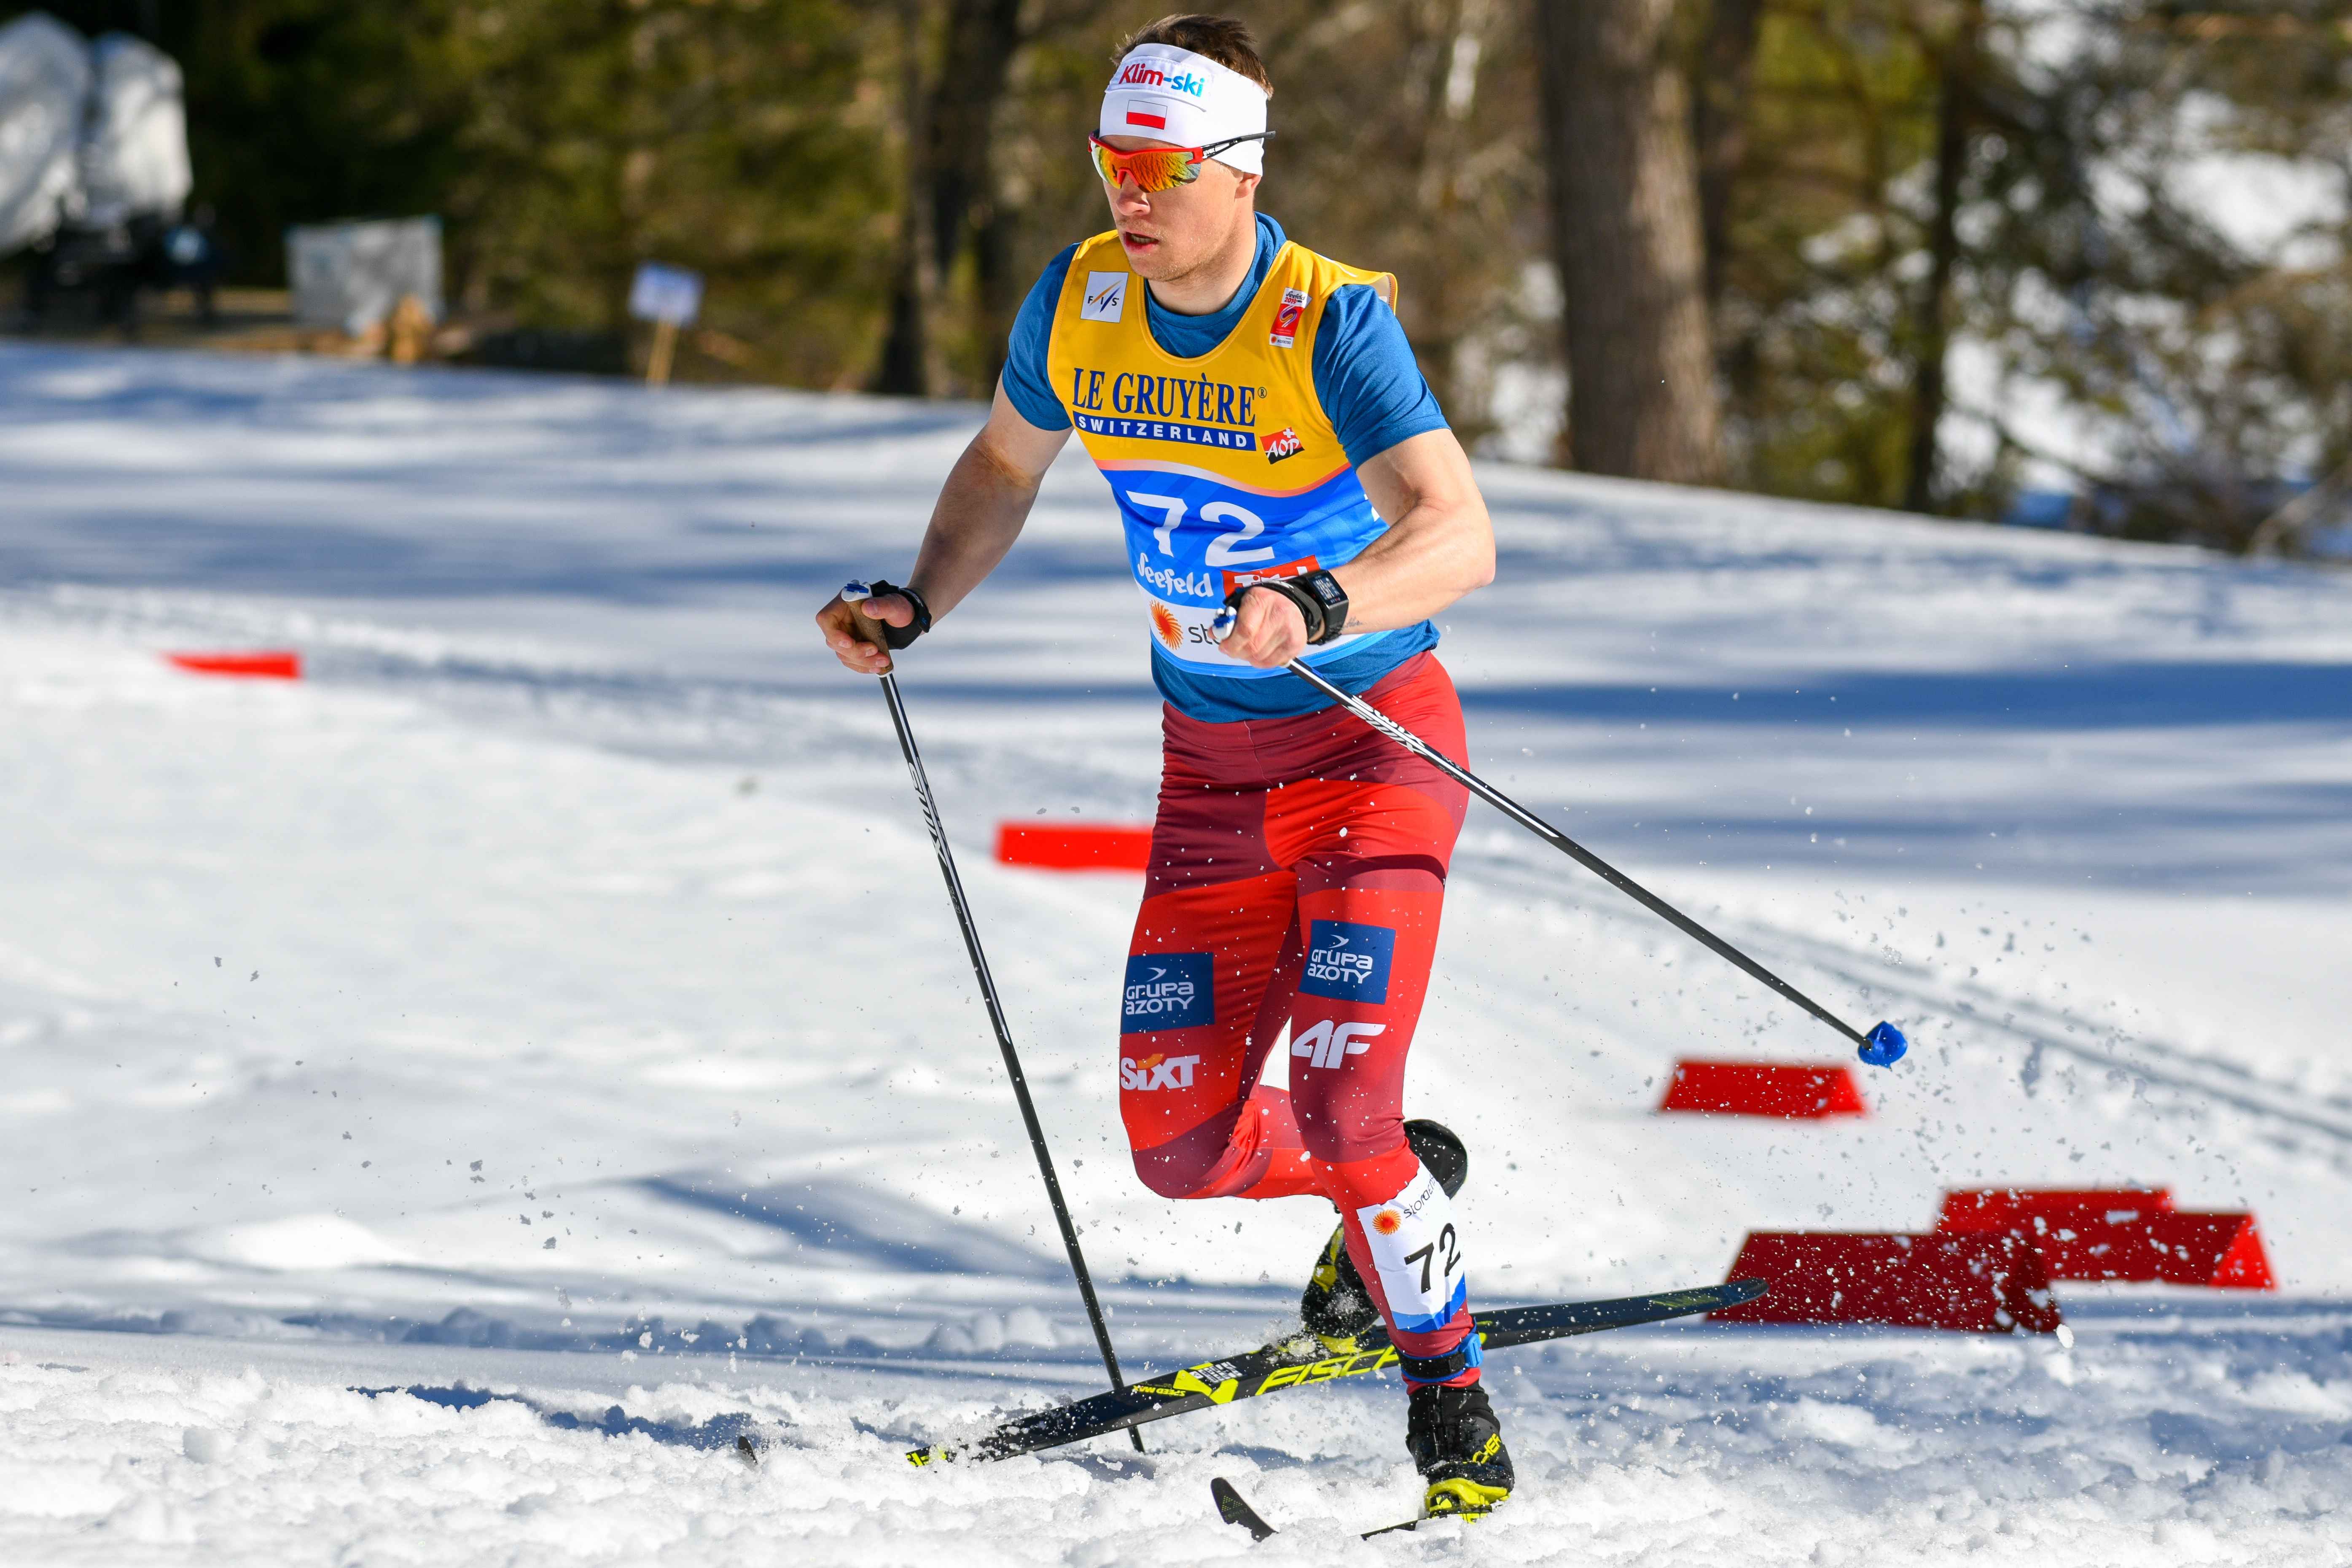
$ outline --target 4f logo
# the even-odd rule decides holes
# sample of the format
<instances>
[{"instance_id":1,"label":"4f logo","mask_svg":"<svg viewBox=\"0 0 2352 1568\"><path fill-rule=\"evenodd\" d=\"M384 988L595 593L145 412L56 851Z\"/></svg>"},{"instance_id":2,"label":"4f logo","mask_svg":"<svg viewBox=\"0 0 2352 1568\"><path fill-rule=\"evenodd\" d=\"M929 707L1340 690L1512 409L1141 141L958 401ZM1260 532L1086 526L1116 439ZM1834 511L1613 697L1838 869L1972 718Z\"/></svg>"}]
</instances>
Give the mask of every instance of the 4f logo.
<instances>
[{"instance_id":1,"label":"4f logo","mask_svg":"<svg viewBox=\"0 0 2352 1568\"><path fill-rule=\"evenodd\" d=\"M1335 1068L1341 1066L1346 1057L1367 1053L1370 1040L1385 1032L1386 1025L1360 1023L1338 1023L1326 1019L1294 1036L1290 1054L1308 1058L1307 1067L1318 1068Z\"/></svg>"},{"instance_id":2,"label":"4f logo","mask_svg":"<svg viewBox=\"0 0 2352 1568\"><path fill-rule=\"evenodd\" d=\"M1133 1091L1147 1091L1163 1089L1190 1089L1192 1085L1194 1069L1201 1059L1198 1055L1177 1057L1155 1054L1140 1059L1121 1058L1121 1088Z\"/></svg>"}]
</instances>

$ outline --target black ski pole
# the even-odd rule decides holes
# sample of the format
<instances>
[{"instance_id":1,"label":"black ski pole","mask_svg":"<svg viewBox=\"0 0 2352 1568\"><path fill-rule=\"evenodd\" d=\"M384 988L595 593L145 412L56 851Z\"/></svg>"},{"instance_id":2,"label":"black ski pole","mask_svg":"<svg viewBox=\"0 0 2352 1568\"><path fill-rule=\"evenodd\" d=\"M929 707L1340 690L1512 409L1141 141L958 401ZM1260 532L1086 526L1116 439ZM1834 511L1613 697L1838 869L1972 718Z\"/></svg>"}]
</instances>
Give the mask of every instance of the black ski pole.
<instances>
[{"instance_id":1,"label":"black ski pole","mask_svg":"<svg viewBox=\"0 0 2352 1568\"><path fill-rule=\"evenodd\" d=\"M1393 719L1324 679L1301 659L1292 659L1285 667L1369 725L1434 765L1507 816L1726 960L1795 1004L1857 1045L1860 1058L1872 1066L1891 1067L1908 1048L1904 1035L1889 1022L1881 1021L1865 1036L1752 959L1618 870L1474 773L1451 761ZM1234 613L1229 607L1212 626L1212 635L1223 639Z\"/></svg>"},{"instance_id":2,"label":"black ski pole","mask_svg":"<svg viewBox=\"0 0 2352 1568\"><path fill-rule=\"evenodd\" d=\"M1101 1309L985 956L893 673L885 673L878 678L924 820L930 837L961 934L1097 1342L1114 1390L1127 1390ZM841 596L853 603L868 595L863 584L852 583ZM877 646L883 646L867 632L865 618L853 616L853 626ZM1140 1432L1130 1426L1128 1434L1137 1452L1146 1451Z\"/></svg>"}]
</instances>

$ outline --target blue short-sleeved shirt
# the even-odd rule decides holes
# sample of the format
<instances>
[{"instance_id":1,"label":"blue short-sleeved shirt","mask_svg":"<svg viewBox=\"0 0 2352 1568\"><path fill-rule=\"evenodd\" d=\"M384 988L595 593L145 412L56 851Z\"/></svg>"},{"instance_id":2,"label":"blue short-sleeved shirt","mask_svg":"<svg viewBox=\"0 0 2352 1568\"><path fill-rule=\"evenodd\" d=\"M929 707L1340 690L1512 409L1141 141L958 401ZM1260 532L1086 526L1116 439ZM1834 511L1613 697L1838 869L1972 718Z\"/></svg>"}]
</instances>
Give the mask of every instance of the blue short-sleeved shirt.
<instances>
[{"instance_id":1,"label":"blue short-sleeved shirt","mask_svg":"<svg viewBox=\"0 0 2352 1568\"><path fill-rule=\"evenodd\" d=\"M1344 285L1328 298L1315 342L1312 368L1316 394L1354 466L1413 436L1448 426L1394 314L1368 284ZM1051 384L1047 363L1055 314L1076 246L1055 257L1024 301L1012 331L1002 384L1008 399L1025 419L1041 429L1068 429L1072 420ZM1290 716L1327 708L1329 700L1294 676L1247 681L1206 679L1185 670L1153 647L1154 681L1169 702L1192 717L1213 722ZM1254 267L1231 301L1217 312L1193 317L1167 310L1142 289L1150 334L1168 353L1189 359L1210 353L1225 341L1246 310L1286 239L1276 221L1259 214ZM1351 694L1365 690L1397 666L1438 641L1434 625L1426 621L1381 637L1361 651L1317 665L1318 673Z\"/></svg>"}]
</instances>

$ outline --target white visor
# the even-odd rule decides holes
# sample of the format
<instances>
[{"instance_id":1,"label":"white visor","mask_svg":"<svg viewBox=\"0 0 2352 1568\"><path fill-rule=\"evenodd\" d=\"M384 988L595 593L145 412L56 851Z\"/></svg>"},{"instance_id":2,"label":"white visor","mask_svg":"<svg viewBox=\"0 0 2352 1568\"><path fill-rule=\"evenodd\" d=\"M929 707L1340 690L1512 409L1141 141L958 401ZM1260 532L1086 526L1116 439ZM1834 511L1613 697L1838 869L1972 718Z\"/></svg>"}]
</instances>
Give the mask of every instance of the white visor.
<instances>
[{"instance_id":1,"label":"white visor","mask_svg":"<svg viewBox=\"0 0 2352 1568\"><path fill-rule=\"evenodd\" d=\"M1205 57L1170 45L1146 44L1130 50L1118 66L1104 95L1097 134L1106 139L1117 136L1141 137L1186 147L1208 147L1237 137L1260 136L1267 130L1267 94L1255 82ZM1215 160L1241 172L1259 174L1263 169L1263 139L1239 142L1215 154Z\"/></svg>"}]
</instances>

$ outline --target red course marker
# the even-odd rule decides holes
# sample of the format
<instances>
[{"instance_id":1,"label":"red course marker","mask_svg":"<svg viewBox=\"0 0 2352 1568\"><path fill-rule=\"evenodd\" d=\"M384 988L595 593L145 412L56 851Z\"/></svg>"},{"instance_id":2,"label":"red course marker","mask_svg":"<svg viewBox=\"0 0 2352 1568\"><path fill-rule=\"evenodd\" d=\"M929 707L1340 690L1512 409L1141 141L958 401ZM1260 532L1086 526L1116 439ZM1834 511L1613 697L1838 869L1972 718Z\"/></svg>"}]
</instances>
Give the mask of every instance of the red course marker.
<instances>
[{"instance_id":1,"label":"red course marker","mask_svg":"<svg viewBox=\"0 0 2352 1568\"><path fill-rule=\"evenodd\" d=\"M1990 1231L1916 1235L1857 1233L1749 1233L1727 1278L1762 1278L1770 1281L1770 1293L1756 1300L1710 1313L1709 1321L1875 1324L1987 1332L2055 1332L2062 1320L2042 1259L2034 1247L2007 1234Z\"/></svg>"},{"instance_id":2,"label":"red course marker","mask_svg":"<svg viewBox=\"0 0 2352 1568\"><path fill-rule=\"evenodd\" d=\"M1843 1065L1815 1066L1727 1061L1685 1060L1677 1063L1659 1108L1660 1111L1702 1112L1788 1119L1820 1119L1834 1116L1868 1114L1850 1071Z\"/></svg>"},{"instance_id":3,"label":"red course marker","mask_svg":"<svg viewBox=\"0 0 2352 1568\"><path fill-rule=\"evenodd\" d=\"M167 652L163 657L173 665L194 673L239 678L297 679L300 677L300 655L291 649L222 652Z\"/></svg>"},{"instance_id":4,"label":"red course marker","mask_svg":"<svg viewBox=\"0 0 2352 1568\"><path fill-rule=\"evenodd\" d=\"M2250 1213L2176 1211L2166 1189L1999 1189L1946 1194L1938 1224L1939 1234L2000 1234L2019 1239L2041 1251L2052 1279L2156 1282L2231 1289L2275 1289L2275 1283L2254 1219Z\"/></svg>"},{"instance_id":5,"label":"red course marker","mask_svg":"<svg viewBox=\"0 0 2352 1568\"><path fill-rule=\"evenodd\" d=\"M995 846L995 858L1003 864L1061 870L1140 872L1148 867L1151 832L1149 826L1095 824L1034 825L1017 822L1000 823Z\"/></svg>"}]
</instances>

